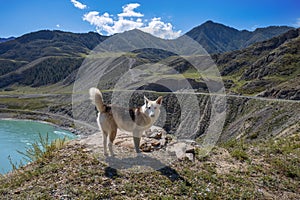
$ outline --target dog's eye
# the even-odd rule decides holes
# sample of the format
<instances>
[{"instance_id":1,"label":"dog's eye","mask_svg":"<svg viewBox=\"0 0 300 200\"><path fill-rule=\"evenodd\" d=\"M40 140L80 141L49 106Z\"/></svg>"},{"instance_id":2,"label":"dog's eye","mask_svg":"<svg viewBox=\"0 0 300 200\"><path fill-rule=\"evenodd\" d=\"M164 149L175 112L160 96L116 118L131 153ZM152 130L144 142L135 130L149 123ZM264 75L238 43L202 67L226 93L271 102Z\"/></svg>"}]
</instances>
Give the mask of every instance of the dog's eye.
<instances>
[{"instance_id":1,"label":"dog's eye","mask_svg":"<svg viewBox=\"0 0 300 200\"><path fill-rule=\"evenodd\" d=\"M151 107L148 107L148 109L151 109Z\"/></svg>"},{"instance_id":2,"label":"dog's eye","mask_svg":"<svg viewBox=\"0 0 300 200\"><path fill-rule=\"evenodd\" d=\"M157 107L154 107L154 109L157 109Z\"/></svg>"}]
</instances>

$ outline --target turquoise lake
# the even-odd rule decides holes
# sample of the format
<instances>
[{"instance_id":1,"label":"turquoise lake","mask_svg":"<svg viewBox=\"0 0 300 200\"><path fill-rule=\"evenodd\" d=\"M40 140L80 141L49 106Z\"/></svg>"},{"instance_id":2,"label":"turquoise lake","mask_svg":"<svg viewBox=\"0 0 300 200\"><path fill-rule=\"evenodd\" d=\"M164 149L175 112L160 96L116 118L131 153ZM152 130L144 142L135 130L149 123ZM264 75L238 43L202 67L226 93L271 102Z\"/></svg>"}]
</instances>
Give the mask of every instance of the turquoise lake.
<instances>
[{"instance_id":1,"label":"turquoise lake","mask_svg":"<svg viewBox=\"0 0 300 200\"><path fill-rule=\"evenodd\" d=\"M39 134L45 138L48 132L48 137L50 141L60 138L62 139L66 137L68 139L73 139L77 137L72 133L46 123L38 122L34 121L20 120L0 120L0 174L4 174L12 170L12 167L10 163L9 158L10 157L13 163L17 163L19 164L21 160L25 165L27 161L22 158L25 157L16 151L25 152L26 148L31 147L32 143L39 140Z\"/></svg>"}]
</instances>

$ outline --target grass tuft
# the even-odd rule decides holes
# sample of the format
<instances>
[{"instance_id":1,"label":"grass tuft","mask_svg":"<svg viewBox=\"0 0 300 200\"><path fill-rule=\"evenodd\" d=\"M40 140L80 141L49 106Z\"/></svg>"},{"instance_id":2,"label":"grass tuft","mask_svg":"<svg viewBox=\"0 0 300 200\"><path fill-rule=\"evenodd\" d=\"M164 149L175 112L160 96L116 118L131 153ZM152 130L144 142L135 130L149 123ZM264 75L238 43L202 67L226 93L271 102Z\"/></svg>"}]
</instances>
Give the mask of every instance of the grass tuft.
<instances>
[{"instance_id":1,"label":"grass tuft","mask_svg":"<svg viewBox=\"0 0 300 200\"><path fill-rule=\"evenodd\" d=\"M20 151L16 151L19 153L23 155L25 160L26 160L29 162L35 161L40 162L42 162L44 158L45 159L53 156L53 154L54 150L59 149L64 146L66 142L66 138L60 139L55 139L54 141L50 142L49 139L48 134L47 132L46 137L42 137L41 133L40 135L39 133L39 141L36 141L31 144L31 147L27 147L25 151L26 152Z\"/></svg>"}]
</instances>

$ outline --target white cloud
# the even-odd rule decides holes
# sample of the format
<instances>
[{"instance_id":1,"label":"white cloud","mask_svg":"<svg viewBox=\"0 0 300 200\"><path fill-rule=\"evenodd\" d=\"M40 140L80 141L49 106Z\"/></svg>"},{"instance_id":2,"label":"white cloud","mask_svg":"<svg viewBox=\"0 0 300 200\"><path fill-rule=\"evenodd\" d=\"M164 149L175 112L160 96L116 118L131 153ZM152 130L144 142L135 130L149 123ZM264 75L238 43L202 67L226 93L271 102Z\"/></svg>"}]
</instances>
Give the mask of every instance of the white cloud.
<instances>
[{"instance_id":1,"label":"white cloud","mask_svg":"<svg viewBox=\"0 0 300 200\"><path fill-rule=\"evenodd\" d=\"M104 13L103 15L99 15L99 12L95 11L93 11L88 13L83 16L83 20L88 22L92 25L96 26L96 29L99 33L104 34L111 35L116 33L120 33L125 31L134 29L139 28L143 26L141 19L138 19L135 21L131 19L125 19L121 16L118 20L114 20L108 13Z\"/></svg>"},{"instance_id":2,"label":"white cloud","mask_svg":"<svg viewBox=\"0 0 300 200\"><path fill-rule=\"evenodd\" d=\"M87 8L87 6L76 0L71 0L71 1L76 8L83 9Z\"/></svg>"},{"instance_id":3,"label":"white cloud","mask_svg":"<svg viewBox=\"0 0 300 200\"><path fill-rule=\"evenodd\" d=\"M107 13L101 14L96 11L92 11L87 13L83 16L83 20L88 22L96 27L97 32L101 34L108 35L112 35L116 33L121 33L128 30L139 29L143 31L162 38L167 39L173 39L178 37L181 35L181 31L174 31L173 25L171 23L167 23L163 22L161 18L154 18L150 20L147 19L143 20L144 15L141 13L133 11L141 5L137 3L131 3L133 4L128 4L122 7L124 11L116 16L119 16L115 19L114 16Z\"/></svg>"},{"instance_id":4,"label":"white cloud","mask_svg":"<svg viewBox=\"0 0 300 200\"><path fill-rule=\"evenodd\" d=\"M136 20L136 21L124 19L118 19L120 20L115 21L113 26L111 28L110 34L119 33L130 30L141 28L143 26L143 22L142 24L141 20Z\"/></svg>"},{"instance_id":5,"label":"white cloud","mask_svg":"<svg viewBox=\"0 0 300 200\"><path fill-rule=\"evenodd\" d=\"M161 22L161 18L153 18L148 24L147 26L141 28L142 31L147 32L158 37L164 38L167 39L171 39L179 37L181 35L181 31L173 31L173 25L170 23L166 23L162 21Z\"/></svg>"},{"instance_id":6,"label":"white cloud","mask_svg":"<svg viewBox=\"0 0 300 200\"><path fill-rule=\"evenodd\" d=\"M60 24L57 24L56 27L59 28L60 28Z\"/></svg>"},{"instance_id":7,"label":"white cloud","mask_svg":"<svg viewBox=\"0 0 300 200\"><path fill-rule=\"evenodd\" d=\"M123 13L118 14L119 17L143 17L144 15L140 13L134 11L134 9L135 9L141 5L137 3L130 3L132 4L128 4L122 7L123 9Z\"/></svg>"},{"instance_id":8,"label":"white cloud","mask_svg":"<svg viewBox=\"0 0 300 200\"><path fill-rule=\"evenodd\" d=\"M97 27L101 27L106 25L113 24L113 20L109 15L108 13L104 13L103 15L99 15L99 12L96 11L92 11L88 13L83 16L83 19L84 21L88 21L91 25L95 25Z\"/></svg>"}]
</instances>

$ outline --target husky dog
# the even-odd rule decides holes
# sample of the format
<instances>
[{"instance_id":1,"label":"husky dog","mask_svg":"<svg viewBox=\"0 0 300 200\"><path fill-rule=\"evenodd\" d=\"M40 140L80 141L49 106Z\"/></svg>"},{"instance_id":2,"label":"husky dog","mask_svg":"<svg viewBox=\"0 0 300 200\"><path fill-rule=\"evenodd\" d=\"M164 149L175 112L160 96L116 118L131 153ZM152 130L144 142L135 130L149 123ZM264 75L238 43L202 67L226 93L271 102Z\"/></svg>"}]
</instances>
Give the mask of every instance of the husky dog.
<instances>
[{"instance_id":1,"label":"husky dog","mask_svg":"<svg viewBox=\"0 0 300 200\"><path fill-rule=\"evenodd\" d=\"M103 137L104 155L107 156L107 137L109 137L108 147L110 152L111 156L114 156L113 150L112 148L113 142L116 137L117 131L118 128L133 133L133 137L135 149L136 153L141 153L139 148L140 144L140 140L144 131L150 128L154 124L158 117L160 113L160 107L162 103L162 96L158 97L155 101L151 101L144 96L145 103L142 107L134 108L126 108L120 107L113 105L107 105L103 103L102 95L99 89L95 88L90 88L89 92L91 101L96 107L99 113L97 119L98 126L102 129Z\"/></svg>"}]
</instances>

